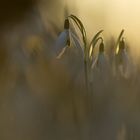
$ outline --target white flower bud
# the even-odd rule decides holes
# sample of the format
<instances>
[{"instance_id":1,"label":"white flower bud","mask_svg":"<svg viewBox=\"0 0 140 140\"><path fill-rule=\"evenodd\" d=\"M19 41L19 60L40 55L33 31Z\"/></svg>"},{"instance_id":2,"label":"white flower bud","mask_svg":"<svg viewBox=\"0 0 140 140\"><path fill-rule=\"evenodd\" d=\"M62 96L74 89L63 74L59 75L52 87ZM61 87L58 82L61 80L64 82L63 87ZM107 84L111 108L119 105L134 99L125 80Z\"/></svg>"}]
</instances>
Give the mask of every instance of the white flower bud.
<instances>
[{"instance_id":1,"label":"white flower bud","mask_svg":"<svg viewBox=\"0 0 140 140\"><path fill-rule=\"evenodd\" d=\"M120 41L119 46L119 50L117 54L116 55L116 68L117 74L118 74L123 77L125 78L129 78L131 74L132 70L132 66L131 68L132 65L127 52L126 49L124 40L122 38L122 41Z\"/></svg>"},{"instance_id":2,"label":"white flower bud","mask_svg":"<svg viewBox=\"0 0 140 140\"><path fill-rule=\"evenodd\" d=\"M69 29L64 29L64 30L59 36L54 47L54 53L56 57L60 55L65 49L66 47L70 45L70 40Z\"/></svg>"},{"instance_id":3,"label":"white flower bud","mask_svg":"<svg viewBox=\"0 0 140 140\"><path fill-rule=\"evenodd\" d=\"M104 46L103 42L102 42L99 47L99 51L98 55L95 59L92 65L92 70L95 66L96 68L97 69L100 71L105 72L107 69L108 71L108 62L104 52Z\"/></svg>"}]
</instances>

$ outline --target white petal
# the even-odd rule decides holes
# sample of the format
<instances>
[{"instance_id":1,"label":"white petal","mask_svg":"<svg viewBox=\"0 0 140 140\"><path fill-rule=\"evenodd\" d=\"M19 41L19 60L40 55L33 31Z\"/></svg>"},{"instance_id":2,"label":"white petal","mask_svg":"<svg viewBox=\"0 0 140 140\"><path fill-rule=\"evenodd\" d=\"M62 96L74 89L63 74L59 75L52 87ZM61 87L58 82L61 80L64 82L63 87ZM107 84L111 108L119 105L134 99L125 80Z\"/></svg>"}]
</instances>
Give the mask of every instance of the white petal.
<instances>
[{"instance_id":1,"label":"white petal","mask_svg":"<svg viewBox=\"0 0 140 140\"><path fill-rule=\"evenodd\" d=\"M105 53L99 53L98 55L93 62L92 66L92 70L95 66L96 67L101 70L105 71L106 68L107 70L108 65L106 57L104 54Z\"/></svg>"},{"instance_id":2,"label":"white petal","mask_svg":"<svg viewBox=\"0 0 140 140\"><path fill-rule=\"evenodd\" d=\"M66 48L65 46L61 51L56 58L59 59L62 57L65 52Z\"/></svg>"},{"instance_id":3,"label":"white petal","mask_svg":"<svg viewBox=\"0 0 140 140\"><path fill-rule=\"evenodd\" d=\"M122 63L119 64L118 62L117 65L118 68L117 68L120 72L121 76L126 77L124 78L129 78L131 75L133 71L133 64L131 62L127 52L124 50L125 51L121 51L118 55L117 58L118 56L118 60L122 60Z\"/></svg>"},{"instance_id":4,"label":"white petal","mask_svg":"<svg viewBox=\"0 0 140 140\"><path fill-rule=\"evenodd\" d=\"M106 66L106 59L104 53L99 53L98 58L98 65L99 69L104 69Z\"/></svg>"},{"instance_id":5,"label":"white petal","mask_svg":"<svg viewBox=\"0 0 140 140\"><path fill-rule=\"evenodd\" d=\"M59 36L54 47L54 53L57 57L61 52L64 48L65 48L67 44L67 40L69 39L69 30L64 30Z\"/></svg>"},{"instance_id":6,"label":"white petal","mask_svg":"<svg viewBox=\"0 0 140 140\"><path fill-rule=\"evenodd\" d=\"M94 69L95 68L97 63L98 57L95 57L92 64L91 68Z\"/></svg>"}]
</instances>

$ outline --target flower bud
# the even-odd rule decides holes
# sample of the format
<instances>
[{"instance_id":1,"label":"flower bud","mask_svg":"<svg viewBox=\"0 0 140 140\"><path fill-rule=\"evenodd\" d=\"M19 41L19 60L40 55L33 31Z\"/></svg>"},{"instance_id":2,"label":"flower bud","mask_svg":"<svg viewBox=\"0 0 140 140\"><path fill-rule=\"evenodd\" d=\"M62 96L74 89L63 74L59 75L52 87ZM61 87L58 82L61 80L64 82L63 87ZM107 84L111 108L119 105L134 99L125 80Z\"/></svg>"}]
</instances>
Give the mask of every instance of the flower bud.
<instances>
[{"instance_id":1,"label":"flower bud","mask_svg":"<svg viewBox=\"0 0 140 140\"><path fill-rule=\"evenodd\" d=\"M119 50L124 50L125 48L125 43L123 38L119 43Z\"/></svg>"},{"instance_id":2,"label":"flower bud","mask_svg":"<svg viewBox=\"0 0 140 140\"><path fill-rule=\"evenodd\" d=\"M104 52L104 43L102 41L99 47L99 51L100 53Z\"/></svg>"},{"instance_id":3,"label":"flower bud","mask_svg":"<svg viewBox=\"0 0 140 140\"><path fill-rule=\"evenodd\" d=\"M64 25L64 29L69 29L70 24L69 26L69 20L67 19L65 19Z\"/></svg>"}]
</instances>

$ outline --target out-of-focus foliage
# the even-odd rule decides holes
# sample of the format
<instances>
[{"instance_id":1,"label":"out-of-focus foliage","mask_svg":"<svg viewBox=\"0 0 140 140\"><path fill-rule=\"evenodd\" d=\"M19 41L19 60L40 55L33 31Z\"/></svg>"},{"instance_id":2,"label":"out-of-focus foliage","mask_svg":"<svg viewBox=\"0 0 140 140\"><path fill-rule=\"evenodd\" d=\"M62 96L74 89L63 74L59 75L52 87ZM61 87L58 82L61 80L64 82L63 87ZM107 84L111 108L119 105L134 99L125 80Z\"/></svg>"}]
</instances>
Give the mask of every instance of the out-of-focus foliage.
<instances>
[{"instance_id":1,"label":"out-of-focus foliage","mask_svg":"<svg viewBox=\"0 0 140 140\"><path fill-rule=\"evenodd\" d=\"M17 0L0 0L0 22L1 20L0 25L3 26L4 26L8 24L10 25L18 22L25 18L25 16L27 16L29 12L33 9L37 2L37 0L19 0L21 1Z\"/></svg>"}]
</instances>

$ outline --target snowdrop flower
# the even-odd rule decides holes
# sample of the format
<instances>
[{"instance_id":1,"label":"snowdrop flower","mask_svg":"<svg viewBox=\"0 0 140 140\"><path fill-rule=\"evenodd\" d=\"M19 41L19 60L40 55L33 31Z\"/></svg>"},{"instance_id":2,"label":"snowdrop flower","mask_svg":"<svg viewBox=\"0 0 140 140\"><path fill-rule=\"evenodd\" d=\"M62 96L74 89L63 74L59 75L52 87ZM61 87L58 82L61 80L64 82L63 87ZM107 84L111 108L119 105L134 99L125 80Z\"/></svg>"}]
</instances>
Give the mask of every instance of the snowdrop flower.
<instances>
[{"instance_id":1,"label":"snowdrop flower","mask_svg":"<svg viewBox=\"0 0 140 140\"><path fill-rule=\"evenodd\" d=\"M99 51L97 57L95 57L91 67L91 77L90 82L93 83L94 86L96 82L97 84L99 81L101 85L102 82L102 86L108 83L108 82L107 78L108 80L110 76L110 73L109 64L106 56L104 50L104 46L103 39L99 46Z\"/></svg>"},{"instance_id":2,"label":"snowdrop flower","mask_svg":"<svg viewBox=\"0 0 140 140\"><path fill-rule=\"evenodd\" d=\"M111 76L109 67L109 63L106 55L104 49L104 44L103 39L99 46L99 51L97 56L94 60L91 68L91 75L90 80L91 90L95 97L100 99L101 98L103 99L107 94L106 95L106 91L110 85Z\"/></svg>"},{"instance_id":3,"label":"snowdrop flower","mask_svg":"<svg viewBox=\"0 0 140 140\"><path fill-rule=\"evenodd\" d=\"M61 57L64 53L68 47L72 46L76 47L76 49L82 52L83 52L82 47L80 46L82 46L79 40L77 35L70 30L70 24L69 19L65 19L64 27L64 31L60 34L57 40L54 48L54 52L57 58L61 58Z\"/></svg>"},{"instance_id":4,"label":"snowdrop flower","mask_svg":"<svg viewBox=\"0 0 140 140\"><path fill-rule=\"evenodd\" d=\"M116 68L117 72L119 75L124 77L127 78L130 76L131 70L131 63L127 52L126 49L125 43L123 37L122 39L119 43L119 49L117 54L116 55Z\"/></svg>"},{"instance_id":5,"label":"snowdrop flower","mask_svg":"<svg viewBox=\"0 0 140 140\"><path fill-rule=\"evenodd\" d=\"M95 59L92 65L92 69L96 68L97 69L102 72L105 72L108 68L108 62L104 52L104 45L103 41L102 41L99 47L99 51L98 55Z\"/></svg>"},{"instance_id":6,"label":"snowdrop flower","mask_svg":"<svg viewBox=\"0 0 140 140\"><path fill-rule=\"evenodd\" d=\"M61 56L65 50L67 46L70 46L70 37L69 30L70 32L69 25L69 20L67 19L65 19L64 27L64 31L61 33L60 34L58 38L57 39L56 43L54 47L54 52L57 58L58 57L59 58L60 56L61 58Z\"/></svg>"},{"instance_id":7,"label":"snowdrop flower","mask_svg":"<svg viewBox=\"0 0 140 140\"><path fill-rule=\"evenodd\" d=\"M59 35L55 45L54 51L55 55L54 57L61 60L62 61L59 61L67 70L72 77L75 77L76 74L80 72L83 66L83 62L84 56L83 52L82 45L78 36L77 32L73 30L72 29L73 26L69 23L71 23L69 17L66 20L65 18L64 27L64 31Z\"/></svg>"}]
</instances>

